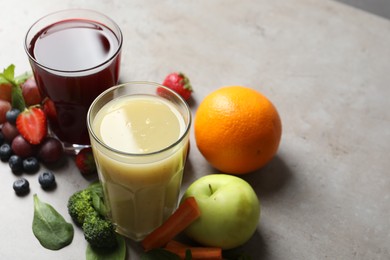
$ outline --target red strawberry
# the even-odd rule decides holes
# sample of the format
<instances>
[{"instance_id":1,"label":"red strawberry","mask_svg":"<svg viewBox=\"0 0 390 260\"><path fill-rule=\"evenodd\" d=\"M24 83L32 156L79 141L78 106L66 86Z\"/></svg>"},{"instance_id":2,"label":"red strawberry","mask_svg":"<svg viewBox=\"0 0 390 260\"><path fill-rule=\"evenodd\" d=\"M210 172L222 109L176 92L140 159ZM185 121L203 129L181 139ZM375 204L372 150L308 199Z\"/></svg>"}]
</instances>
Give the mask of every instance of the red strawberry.
<instances>
[{"instance_id":1,"label":"red strawberry","mask_svg":"<svg viewBox=\"0 0 390 260\"><path fill-rule=\"evenodd\" d=\"M190 83L190 80L182 73L181 73L174 72L167 75L162 85L167 87L175 91L186 100L188 100L191 96L192 91L193 93L192 87Z\"/></svg>"},{"instance_id":2,"label":"red strawberry","mask_svg":"<svg viewBox=\"0 0 390 260\"><path fill-rule=\"evenodd\" d=\"M47 122L45 114L41 108L37 107L31 107L31 108L24 110L17 118L16 122L16 126L19 132L29 143L34 144L40 144L42 140L46 137L47 133Z\"/></svg>"},{"instance_id":3,"label":"red strawberry","mask_svg":"<svg viewBox=\"0 0 390 260\"><path fill-rule=\"evenodd\" d=\"M54 118L56 118L57 114L56 113L56 109L53 101L47 98L42 102L43 108L43 109L46 115L49 119L50 120Z\"/></svg>"},{"instance_id":4,"label":"red strawberry","mask_svg":"<svg viewBox=\"0 0 390 260\"><path fill-rule=\"evenodd\" d=\"M77 167L83 175L87 175L91 174L96 173L96 164L93 156L92 149L93 148L83 148L76 156L75 162Z\"/></svg>"}]
</instances>

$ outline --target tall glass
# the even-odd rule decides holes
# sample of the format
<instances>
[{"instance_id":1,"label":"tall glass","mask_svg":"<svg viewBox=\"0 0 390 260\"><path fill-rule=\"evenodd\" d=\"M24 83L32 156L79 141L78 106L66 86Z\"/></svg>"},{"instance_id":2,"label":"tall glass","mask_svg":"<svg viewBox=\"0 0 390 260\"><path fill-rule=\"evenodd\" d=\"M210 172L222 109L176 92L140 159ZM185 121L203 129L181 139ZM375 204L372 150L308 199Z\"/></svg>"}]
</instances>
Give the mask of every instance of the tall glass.
<instances>
[{"instance_id":1,"label":"tall glass","mask_svg":"<svg viewBox=\"0 0 390 260\"><path fill-rule=\"evenodd\" d=\"M117 232L137 241L142 239L153 230L164 222L172 213L176 209L189 145L189 134L191 122L191 114L186 102L176 93L158 84L149 82L130 82L110 88L97 97L90 107L87 117L87 124L90 135L91 143L98 170L99 178L103 185L106 203L109 207L109 215L116 226Z\"/></svg>"},{"instance_id":2,"label":"tall glass","mask_svg":"<svg viewBox=\"0 0 390 260\"><path fill-rule=\"evenodd\" d=\"M45 97L44 106L52 132L64 143L65 148L72 154L76 150L89 145L89 137L86 125L86 117L88 109L93 100L102 92L118 83L122 40L122 32L116 23L108 17L95 11L82 9L70 9L53 13L41 18L30 27L25 38L25 50L27 54L40 92Z\"/></svg>"}]
</instances>

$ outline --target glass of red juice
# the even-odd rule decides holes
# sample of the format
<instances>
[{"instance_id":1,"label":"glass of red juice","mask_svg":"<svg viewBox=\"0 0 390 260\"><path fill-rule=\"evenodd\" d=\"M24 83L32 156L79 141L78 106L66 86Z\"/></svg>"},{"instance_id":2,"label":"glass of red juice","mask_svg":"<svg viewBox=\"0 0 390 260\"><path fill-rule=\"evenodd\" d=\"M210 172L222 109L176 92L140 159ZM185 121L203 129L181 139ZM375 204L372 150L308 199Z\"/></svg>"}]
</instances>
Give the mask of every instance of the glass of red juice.
<instances>
[{"instance_id":1,"label":"glass of red juice","mask_svg":"<svg viewBox=\"0 0 390 260\"><path fill-rule=\"evenodd\" d=\"M110 18L100 13L91 10L81 9L71 9L55 12L43 17L33 24L28 31L25 38L25 48L39 89L44 98L43 107L47 116L51 132L62 141L65 149L69 153L75 153L79 150L90 145L89 137L86 125L87 112L91 103L101 92L118 83L122 42L122 34L118 25Z\"/></svg>"}]
</instances>

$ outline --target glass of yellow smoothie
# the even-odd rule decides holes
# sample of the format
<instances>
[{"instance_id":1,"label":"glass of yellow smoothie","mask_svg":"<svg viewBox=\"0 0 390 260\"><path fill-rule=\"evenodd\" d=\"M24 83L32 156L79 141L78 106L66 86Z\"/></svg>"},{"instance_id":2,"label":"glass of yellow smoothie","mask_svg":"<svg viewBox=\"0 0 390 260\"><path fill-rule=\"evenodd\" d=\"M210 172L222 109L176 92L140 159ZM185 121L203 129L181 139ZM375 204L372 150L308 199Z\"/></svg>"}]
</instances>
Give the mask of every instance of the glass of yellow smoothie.
<instances>
[{"instance_id":1,"label":"glass of yellow smoothie","mask_svg":"<svg viewBox=\"0 0 390 260\"><path fill-rule=\"evenodd\" d=\"M109 208L109 215L116 227L117 232L136 241L140 241L148 234L165 221L172 213L176 209L189 145L189 131L191 123L191 113L187 104L178 94L158 84L150 82L131 82L112 87L101 94L94 101L89 109L87 117L87 124L92 147L98 170L99 178L104 188L105 201Z\"/></svg>"}]
</instances>

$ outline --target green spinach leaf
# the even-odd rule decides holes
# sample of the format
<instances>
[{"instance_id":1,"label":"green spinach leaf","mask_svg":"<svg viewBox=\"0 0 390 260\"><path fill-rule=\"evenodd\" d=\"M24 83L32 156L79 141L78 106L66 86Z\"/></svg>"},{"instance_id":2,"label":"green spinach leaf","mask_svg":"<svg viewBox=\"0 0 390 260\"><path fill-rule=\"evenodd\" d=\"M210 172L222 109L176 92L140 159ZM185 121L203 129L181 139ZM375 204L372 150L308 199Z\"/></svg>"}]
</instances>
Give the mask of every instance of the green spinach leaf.
<instances>
[{"instance_id":1,"label":"green spinach leaf","mask_svg":"<svg viewBox=\"0 0 390 260\"><path fill-rule=\"evenodd\" d=\"M117 240L117 246L114 248L110 250L106 249L101 249L93 248L89 243L86 250L86 260L124 260L126 257L126 244L125 240L122 236L118 235L116 236Z\"/></svg>"},{"instance_id":2,"label":"green spinach leaf","mask_svg":"<svg viewBox=\"0 0 390 260\"><path fill-rule=\"evenodd\" d=\"M68 245L72 242L74 234L74 229L72 224L65 221L65 219L50 205L39 200L38 196L34 193L34 215L32 227L33 232L35 236L39 241L43 247L52 250L58 250Z\"/></svg>"}]
</instances>

